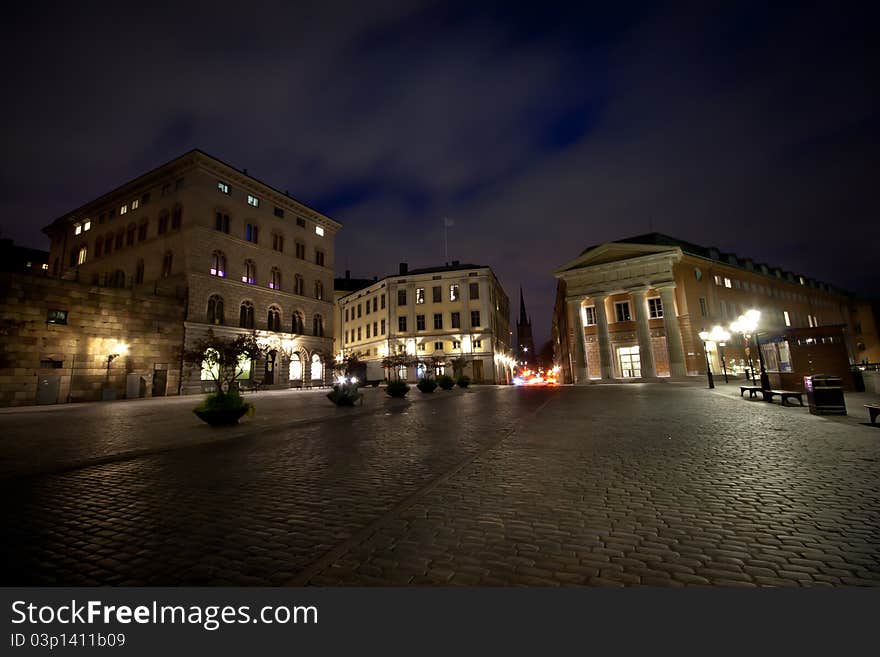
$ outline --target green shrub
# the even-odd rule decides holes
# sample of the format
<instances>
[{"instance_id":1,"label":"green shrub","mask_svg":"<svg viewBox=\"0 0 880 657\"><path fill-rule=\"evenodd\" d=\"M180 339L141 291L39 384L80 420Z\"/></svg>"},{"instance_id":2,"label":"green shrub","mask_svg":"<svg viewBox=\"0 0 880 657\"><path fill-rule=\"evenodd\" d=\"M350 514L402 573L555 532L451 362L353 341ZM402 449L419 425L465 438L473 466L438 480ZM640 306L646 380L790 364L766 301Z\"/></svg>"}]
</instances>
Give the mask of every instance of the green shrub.
<instances>
[{"instance_id":1,"label":"green shrub","mask_svg":"<svg viewBox=\"0 0 880 657\"><path fill-rule=\"evenodd\" d=\"M432 393L436 389L438 384L432 379L428 378L421 378L417 384L417 388L423 393Z\"/></svg>"},{"instance_id":2,"label":"green shrub","mask_svg":"<svg viewBox=\"0 0 880 657\"><path fill-rule=\"evenodd\" d=\"M461 375L457 380L457 385L462 388L466 388L470 385L471 381L470 377L465 375Z\"/></svg>"},{"instance_id":3,"label":"green shrub","mask_svg":"<svg viewBox=\"0 0 880 657\"><path fill-rule=\"evenodd\" d=\"M359 392L357 383L346 383L340 384L336 383L333 387L332 391L327 394L328 399L337 405L342 406L352 406L361 400L364 395Z\"/></svg>"},{"instance_id":4,"label":"green shrub","mask_svg":"<svg viewBox=\"0 0 880 657\"><path fill-rule=\"evenodd\" d=\"M410 387L403 381L398 380L389 382L386 387L386 393L393 397L404 397L409 391Z\"/></svg>"},{"instance_id":5,"label":"green shrub","mask_svg":"<svg viewBox=\"0 0 880 657\"><path fill-rule=\"evenodd\" d=\"M236 410L244 407L251 410L253 405L245 401L237 390L233 388L228 393L215 393L208 396L196 409L202 411L227 410Z\"/></svg>"},{"instance_id":6,"label":"green shrub","mask_svg":"<svg viewBox=\"0 0 880 657\"><path fill-rule=\"evenodd\" d=\"M445 375L439 375L436 380L438 385L444 390L450 390L455 386L455 382L451 376Z\"/></svg>"}]
</instances>

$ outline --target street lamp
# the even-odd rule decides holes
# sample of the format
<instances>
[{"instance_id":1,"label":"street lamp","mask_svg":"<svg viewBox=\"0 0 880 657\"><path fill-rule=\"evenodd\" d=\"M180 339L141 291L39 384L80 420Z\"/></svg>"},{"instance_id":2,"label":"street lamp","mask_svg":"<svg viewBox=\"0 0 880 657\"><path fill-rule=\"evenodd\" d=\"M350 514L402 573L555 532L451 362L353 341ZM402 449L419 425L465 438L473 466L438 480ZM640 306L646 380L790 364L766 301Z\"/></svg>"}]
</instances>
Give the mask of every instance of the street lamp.
<instances>
[{"instance_id":1,"label":"street lamp","mask_svg":"<svg viewBox=\"0 0 880 657\"><path fill-rule=\"evenodd\" d=\"M761 370L760 375L762 389L769 389L769 378L766 372L763 356L761 351L757 332L758 324L761 314L759 310L751 309L741 316L730 326L732 330L743 335L748 345L753 334L755 337L755 346L757 350ZM750 347L747 346L747 354L749 358L749 365L752 372L752 383L756 384L753 364Z\"/></svg>"},{"instance_id":2,"label":"street lamp","mask_svg":"<svg viewBox=\"0 0 880 657\"><path fill-rule=\"evenodd\" d=\"M708 385L709 389L714 389L715 386L708 355L708 350L706 342L710 339L710 333L704 330L699 333L699 337L703 343L705 359L706 360Z\"/></svg>"},{"instance_id":3,"label":"street lamp","mask_svg":"<svg viewBox=\"0 0 880 657\"><path fill-rule=\"evenodd\" d=\"M716 325L708 335L708 339L714 342L718 345L720 357L724 374L725 383L729 382L727 374L725 357L723 349L730 337L730 333L722 328L720 325Z\"/></svg>"}]
</instances>

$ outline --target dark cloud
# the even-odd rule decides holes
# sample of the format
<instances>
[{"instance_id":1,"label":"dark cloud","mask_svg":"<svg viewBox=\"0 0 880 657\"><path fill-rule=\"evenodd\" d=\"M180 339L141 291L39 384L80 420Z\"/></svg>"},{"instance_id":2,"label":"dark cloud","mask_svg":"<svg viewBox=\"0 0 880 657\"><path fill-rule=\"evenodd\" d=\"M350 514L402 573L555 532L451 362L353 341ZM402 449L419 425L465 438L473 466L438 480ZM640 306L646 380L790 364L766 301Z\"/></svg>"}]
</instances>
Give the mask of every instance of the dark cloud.
<instances>
[{"instance_id":1,"label":"dark cloud","mask_svg":"<svg viewBox=\"0 0 880 657\"><path fill-rule=\"evenodd\" d=\"M3 110L6 153L0 172L2 232L27 245L43 246L40 228L64 212L192 147L202 148L331 215L345 225L338 241L337 269L360 275L389 274L402 259L420 267L444 260L442 216L455 219L449 234L449 258L491 264L513 298L522 283L539 341L547 338L555 283L550 272L589 244L654 230L749 255L868 294L876 294L878 229L876 195L878 118L873 18L842 4L791 8L778 3L697 4L687 10L658 4L623 8L572 3L525 5L428 2L140 4L109 3L21 7L8 16L0 49L9 96Z\"/></svg>"}]
</instances>

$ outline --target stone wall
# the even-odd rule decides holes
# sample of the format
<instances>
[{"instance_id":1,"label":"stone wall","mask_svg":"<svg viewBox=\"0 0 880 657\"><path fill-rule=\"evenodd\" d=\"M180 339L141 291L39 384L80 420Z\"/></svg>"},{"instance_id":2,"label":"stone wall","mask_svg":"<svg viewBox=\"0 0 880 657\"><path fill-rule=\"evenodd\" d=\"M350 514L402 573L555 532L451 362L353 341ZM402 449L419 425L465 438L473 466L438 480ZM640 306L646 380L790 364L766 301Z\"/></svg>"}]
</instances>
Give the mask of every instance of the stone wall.
<instances>
[{"instance_id":1,"label":"stone wall","mask_svg":"<svg viewBox=\"0 0 880 657\"><path fill-rule=\"evenodd\" d=\"M12 406L179 394L185 304L183 299L133 290L98 287L67 280L0 274L0 406ZM66 312L66 323L50 323L50 311ZM118 354L108 366L109 355Z\"/></svg>"}]
</instances>

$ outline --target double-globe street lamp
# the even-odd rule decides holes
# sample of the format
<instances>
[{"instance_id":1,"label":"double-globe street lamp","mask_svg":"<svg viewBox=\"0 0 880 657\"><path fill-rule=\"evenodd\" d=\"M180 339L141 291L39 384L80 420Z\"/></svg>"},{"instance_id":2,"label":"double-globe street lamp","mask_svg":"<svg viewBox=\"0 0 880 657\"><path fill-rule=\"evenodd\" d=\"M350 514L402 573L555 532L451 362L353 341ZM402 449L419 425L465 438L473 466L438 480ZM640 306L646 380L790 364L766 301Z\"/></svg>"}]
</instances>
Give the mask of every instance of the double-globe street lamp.
<instances>
[{"instance_id":1,"label":"double-globe street lamp","mask_svg":"<svg viewBox=\"0 0 880 657\"><path fill-rule=\"evenodd\" d=\"M714 388L714 379L712 373L707 342L711 341L717 344L719 348L719 354L721 361L725 379L725 383L728 383L726 364L723 351L726 341L730 339L730 333L722 328L720 325L715 325L711 331L700 331L699 336L703 343L705 357L706 359L708 385L710 389Z\"/></svg>"},{"instance_id":2,"label":"double-globe street lamp","mask_svg":"<svg viewBox=\"0 0 880 657\"><path fill-rule=\"evenodd\" d=\"M756 384L753 362L751 355L750 342L753 334L755 338L755 347L757 351L761 370L760 375L762 389L769 389L769 376L767 375L762 352L760 348L757 331L759 319L761 315L760 311L754 309L750 309L731 324L731 330L742 335L745 339L747 344L746 350L748 355L753 385Z\"/></svg>"}]
</instances>

